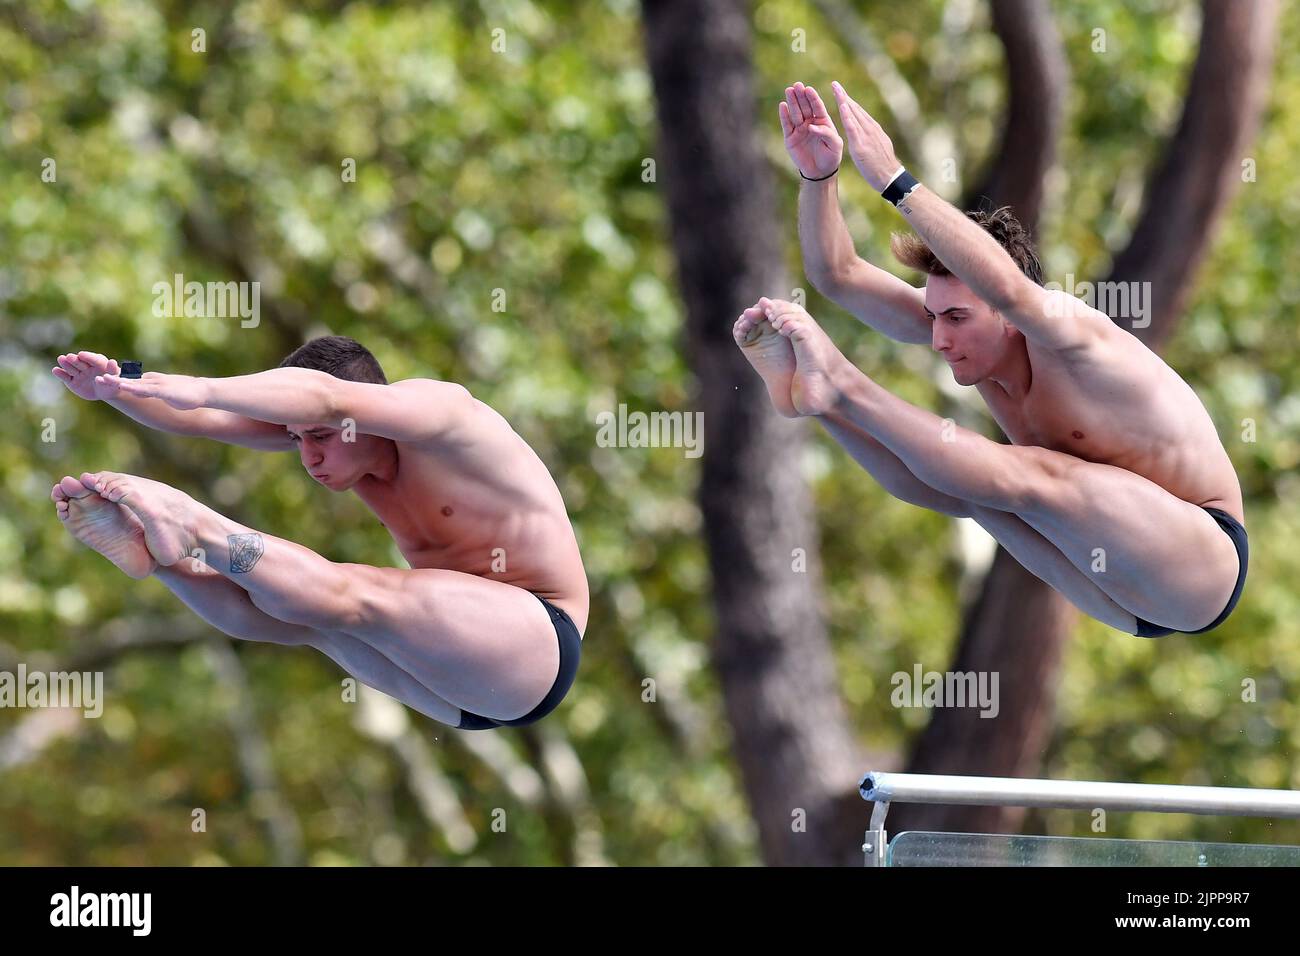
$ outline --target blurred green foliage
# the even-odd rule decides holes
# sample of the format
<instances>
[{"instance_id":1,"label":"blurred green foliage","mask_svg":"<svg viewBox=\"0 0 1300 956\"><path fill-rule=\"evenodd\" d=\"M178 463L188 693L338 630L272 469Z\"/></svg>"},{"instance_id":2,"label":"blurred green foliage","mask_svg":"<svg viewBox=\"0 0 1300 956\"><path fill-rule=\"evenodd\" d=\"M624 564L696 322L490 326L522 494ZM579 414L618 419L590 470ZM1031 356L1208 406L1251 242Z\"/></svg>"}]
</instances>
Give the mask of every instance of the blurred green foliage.
<instances>
[{"instance_id":1,"label":"blurred green foliage","mask_svg":"<svg viewBox=\"0 0 1300 956\"><path fill-rule=\"evenodd\" d=\"M167 370L214 376L266 368L310 334L347 333L371 346L393 379L426 375L458 381L501 412L551 466L575 521L594 592L581 678L561 711L533 731L496 734L517 760L538 766L547 740L567 739L581 759L590 801L579 827L554 803L524 804L489 761L426 720L411 723L450 784L477 839L458 845L421 810L398 752L365 732L332 664L305 651L240 644L252 719L266 737L280 794L298 820L308 863L568 863L574 827L599 838L597 857L621 864L745 864L758 859L707 649L712 617L695 487L699 464L674 450L597 448L598 411L693 408L662 195L641 173L657 137L635 3L542 6L525 2L439 4L0 1L0 184L8 200L0 211L0 396L10 411L0 423L0 640L17 656L66 656L101 641L109 622L131 631L181 618L178 603L157 581L130 582L64 534L46 498L59 475L108 467L169 481L243 522L296 540L335 560L398 564L394 545L360 503L313 486L294 459L148 433L109 408L77 401L47 373L57 352L84 347ZM1242 185L1167 358L1202 395L1243 478L1252 548L1250 582L1236 614L1214 634L1146 643L1084 621L1068 654L1044 776L1299 788L1300 597L1297 362L1294 329L1300 201L1292 167L1300 139L1300 13L1287 8L1268 109L1254 152L1259 178ZM0 772L0 863L270 863L264 805L242 772L225 689L201 644L125 654L106 668L107 710ZM970 583L964 581L954 522L892 500L821 434L805 463L819 500L829 619L849 711L865 746L902 755L926 717L889 704L892 672L947 668ZM1056 7L1073 82L1061 159L1039 234L1049 273L1097 277L1126 238L1142 183L1178 116L1186 72L1196 51L1197 6L1185 0L1089 1ZM944 32L944 3L924 0L869 21L933 120L950 124L972 177L995 145L1003 98L1000 51L982 8L959 38ZM889 112L851 52L809 2L757 4L754 37L762 132L778 172L791 267L799 275L792 176L780 145L775 106L787 82L841 80L888 128ZM908 399L977 426L969 405L940 387L938 362L867 331L814 294L809 305L855 362ZM263 320L154 318L151 287L177 273L199 280L259 279ZM1108 821L1112 836L1296 841L1298 825L1130 815ZM860 180L845 176L846 215L864 256L886 264L888 232L900 226ZM1055 811L1034 824L1084 835L1088 820ZM31 713L0 712L0 739L12 742ZM1107 29L1109 53L1091 52L1091 30ZM793 28L808 30L808 53L791 51ZM190 832L194 807L208 811L207 832ZM660 703L642 701L644 678L656 679ZM496 807L510 815L506 834L491 829ZM44 160L57 163L57 182L41 181ZM1256 421L1257 442L1242 441L1244 419ZM1243 703L1243 680L1257 684L1258 701ZM206 52L192 52L194 29L205 30Z\"/></svg>"}]
</instances>

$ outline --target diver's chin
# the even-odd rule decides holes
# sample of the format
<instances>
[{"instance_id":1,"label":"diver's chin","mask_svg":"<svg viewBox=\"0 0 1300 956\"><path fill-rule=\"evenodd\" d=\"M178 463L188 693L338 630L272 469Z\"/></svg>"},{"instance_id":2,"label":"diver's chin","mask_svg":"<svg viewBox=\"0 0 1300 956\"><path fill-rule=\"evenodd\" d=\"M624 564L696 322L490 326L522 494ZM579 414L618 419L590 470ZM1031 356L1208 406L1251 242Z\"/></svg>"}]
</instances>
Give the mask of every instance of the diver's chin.
<instances>
[{"instance_id":1,"label":"diver's chin","mask_svg":"<svg viewBox=\"0 0 1300 956\"><path fill-rule=\"evenodd\" d=\"M951 369L954 381L958 384L964 386L969 386L977 384L984 379L971 368L969 359L963 359L953 364Z\"/></svg>"},{"instance_id":2,"label":"diver's chin","mask_svg":"<svg viewBox=\"0 0 1300 956\"><path fill-rule=\"evenodd\" d=\"M339 480L332 475L311 473L310 476L315 482L328 490L335 492L346 489L340 487Z\"/></svg>"},{"instance_id":3,"label":"diver's chin","mask_svg":"<svg viewBox=\"0 0 1300 956\"><path fill-rule=\"evenodd\" d=\"M338 479L331 477L329 486L329 490L341 493L351 491L360 479L360 475L344 479Z\"/></svg>"}]
</instances>

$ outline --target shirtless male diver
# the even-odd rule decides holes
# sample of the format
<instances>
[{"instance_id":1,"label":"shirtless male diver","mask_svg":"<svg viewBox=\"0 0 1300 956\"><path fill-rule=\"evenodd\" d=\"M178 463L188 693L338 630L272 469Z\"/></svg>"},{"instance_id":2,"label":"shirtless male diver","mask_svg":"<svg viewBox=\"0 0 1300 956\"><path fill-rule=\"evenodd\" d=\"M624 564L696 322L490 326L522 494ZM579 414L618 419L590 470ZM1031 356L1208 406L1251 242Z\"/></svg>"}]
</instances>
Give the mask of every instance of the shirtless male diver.
<instances>
[{"instance_id":1,"label":"shirtless male diver","mask_svg":"<svg viewBox=\"0 0 1300 956\"><path fill-rule=\"evenodd\" d=\"M816 90L796 82L778 109L788 152L800 175L799 228L808 276L822 292L872 327L901 342L928 343L948 362L958 384L975 386L1012 445L989 440L894 396L849 363L805 310L785 301L763 299L740 315L733 328L736 342L764 380L774 405L784 416L816 416L839 443L894 496L929 509L976 520L1019 561L1087 614L1119 630L1145 637L1210 630L1227 618L1239 599L1247 571L1248 551L1239 481L1209 415L1192 389L1142 341L1072 295L1042 288L1041 267L1023 231L1008 212L963 214L905 173L880 125L841 88L833 86L853 163L872 187L897 206L917 235L894 237L894 253L904 262L929 274L923 291L858 258L839 209L836 179L844 144Z\"/></svg>"},{"instance_id":2,"label":"shirtless male diver","mask_svg":"<svg viewBox=\"0 0 1300 956\"><path fill-rule=\"evenodd\" d=\"M207 622L237 639L315 647L363 682L450 726L476 730L533 723L554 709L573 683L589 611L588 581L561 495L542 461L502 417L458 384L418 378L389 384L373 355L355 340L331 335L310 341L271 370L226 379L152 373L125 379L117 361L86 351L61 355L53 372L79 398L104 401L141 423L174 434L206 437L263 451L298 449L303 468L330 491L354 491L385 526L410 566L409 570L330 561L306 548L230 520L168 485L140 477L105 471L64 478L51 490L59 517L73 535L135 579L153 575Z\"/></svg>"}]
</instances>

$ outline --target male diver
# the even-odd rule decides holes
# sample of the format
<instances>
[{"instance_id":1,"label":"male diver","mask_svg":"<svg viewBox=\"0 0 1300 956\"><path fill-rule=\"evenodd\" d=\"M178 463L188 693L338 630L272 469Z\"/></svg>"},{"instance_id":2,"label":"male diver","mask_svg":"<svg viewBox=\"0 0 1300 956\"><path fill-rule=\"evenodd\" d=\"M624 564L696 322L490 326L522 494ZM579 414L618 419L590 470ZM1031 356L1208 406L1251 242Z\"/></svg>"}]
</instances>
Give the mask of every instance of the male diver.
<instances>
[{"instance_id":1,"label":"male diver","mask_svg":"<svg viewBox=\"0 0 1300 956\"><path fill-rule=\"evenodd\" d=\"M1071 294L1043 288L1041 265L1024 231L1008 210L964 214L921 185L900 166L884 129L837 84L833 85L852 160L865 179L906 217L916 235L893 237L894 256L928 276L921 290L858 257L839 209L836 181L844 144L816 90L797 82L777 107L788 152L800 175L799 228L808 276L819 290L872 327L899 341L928 344L945 359L957 383L975 387L1012 444L994 442L894 396L848 362L804 308L764 298L735 320L735 340L762 378L779 413L812 416L893 496L929 509L976 520L1022 564L1089 615L1113 627L1142 637L1209 631L1227 618L1239 600L1247 571L1248 547L1239 480L1207 411L1189 385L1138 338Z\"/></svg>"},{"instance_id":2,"label":"male diver","mask_svg":"<svg viewBox=\"0 0 1300 956\"><path fill-rule=\"evenodd\" d=\"M204 437L264 451L298 450L304 470L331 492L353 491L383 524L410 566L405 569L333 562L300 545L231 520L172 487L145 478L105 471L64 478L51 490L59 517L72 534L135 579L153 575L210 624L238 639L315 647L363 682L452 727L484 729L532 723L552 711L573 684L589 610L588 581L561 494L543 462L502 417L458 384L419 378L390 384L368 349L350 338L329 335L306 343L272 370L228 378L204 378L151 372L129 379L116 361L88 351L60 355L53 373L78 397L106 402L144 425L175 434Z\"/></svg>"}]
</instances>

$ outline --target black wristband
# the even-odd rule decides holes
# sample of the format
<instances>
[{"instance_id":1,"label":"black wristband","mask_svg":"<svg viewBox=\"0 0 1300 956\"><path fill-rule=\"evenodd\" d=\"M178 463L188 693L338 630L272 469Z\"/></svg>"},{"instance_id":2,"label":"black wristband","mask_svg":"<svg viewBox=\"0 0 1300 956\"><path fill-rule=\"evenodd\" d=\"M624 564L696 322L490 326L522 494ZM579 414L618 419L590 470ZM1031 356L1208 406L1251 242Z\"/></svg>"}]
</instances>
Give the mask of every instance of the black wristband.
<instances>
[{"instance_id":1,"label":"black wristband","mask_svg":"<svg viewBox=\"0 0 1300 956\"><path fill-rule=\"evenodd\" d=\"M897 207L908 195L921 184L908 172L904 169L881 193L882 197Z\"/></svg>"},{"instance_id":2,"label":"black wristband","mask_svg":"<svg viewBox=\"0 0 1300 956\"><path fill-rule=\"evenodd\" d=\"M122 361L121 366L120 378L129 379L138 379L142 377L142 363L137 361Z\"/></svg>"},{"instance_id":3,"label":"black wristband","mask_svg":"<svg viewBox=\"0 0 1300 956\"><path fill-rule=\"evenodd\" d=\"M837 168L823 177L811 178L804 175L801 170L797 170L799 174L805 181L818 182L828 179L838 171L838 166Z\"/></svg>"}]
</instances>

